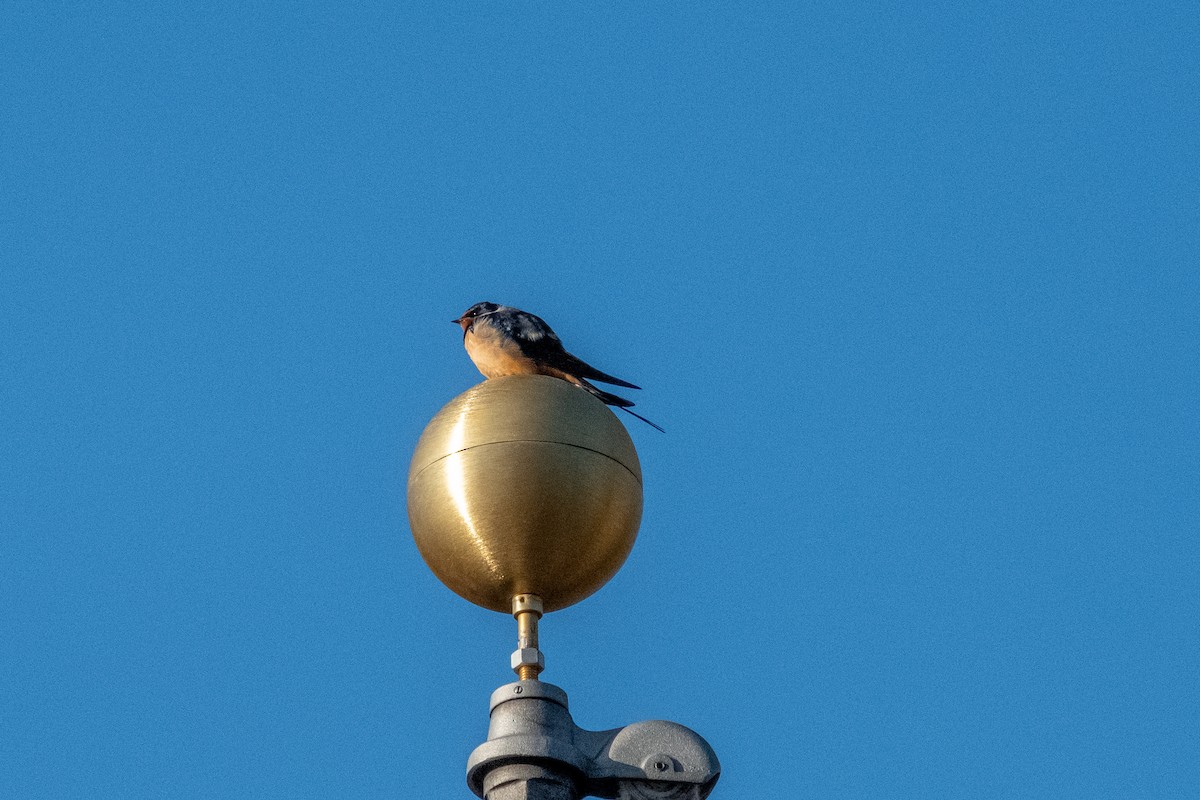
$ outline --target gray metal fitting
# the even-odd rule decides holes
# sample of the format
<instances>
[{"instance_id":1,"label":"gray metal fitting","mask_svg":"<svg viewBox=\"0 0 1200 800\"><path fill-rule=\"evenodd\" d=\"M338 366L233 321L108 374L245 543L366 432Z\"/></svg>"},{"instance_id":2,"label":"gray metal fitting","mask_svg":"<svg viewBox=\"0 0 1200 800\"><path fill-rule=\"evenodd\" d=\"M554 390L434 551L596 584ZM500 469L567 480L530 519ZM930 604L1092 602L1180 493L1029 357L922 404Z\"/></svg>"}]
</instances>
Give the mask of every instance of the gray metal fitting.
<instances>
[{"instance_id":1,"label":"gray metal fitting","mask_svg":"<svg viewBox=\"0 0 1200 800\"><path fill-rule=\"evenodd\" d=\"M703 738L686 727L668 721L647 721L608 731L587 731L575 725L567 708L567 694L554 685L534 680L525 680L499 687L492 695L488 740L473 751L468 762L467 784L478 797L494 800L506 795L491 790L501 782L532 780L504 772L522 764L538 770L538 782L557 781L555 798L593 796L631 800L642 798L705 800L720 776L720 765L713 750Z\"/></svg>"}]
</instances>

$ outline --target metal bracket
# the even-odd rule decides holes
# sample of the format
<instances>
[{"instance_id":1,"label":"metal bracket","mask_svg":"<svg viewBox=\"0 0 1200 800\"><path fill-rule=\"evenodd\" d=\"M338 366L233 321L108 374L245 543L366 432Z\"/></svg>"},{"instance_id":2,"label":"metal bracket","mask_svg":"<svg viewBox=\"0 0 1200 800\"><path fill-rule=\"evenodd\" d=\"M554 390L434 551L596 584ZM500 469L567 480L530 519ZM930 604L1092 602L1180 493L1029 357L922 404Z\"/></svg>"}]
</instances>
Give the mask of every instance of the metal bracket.
<instances>
[{"instance_id":1,"label":"metal bracket","mask_svg":"<svg viewBox=\"0 0 1200 800\"><path fill-rule=\"evenodd\" d=\"M571 799L589 796L627 800L705 800L719 777L721 767L713 750L701 736L681 725L667 721L647 721L608 731L587 731L575 725L568 710L566 693L554 685L534 680L522 680L500 687L492 693L488 741L476 748L468 760L467 783L477 797L490 799L510 796L500 789L501 784L536 779L556 787L555 793L543 795ZM530 767L538 774L533 779Z\"/></svg>"}]
</instances>

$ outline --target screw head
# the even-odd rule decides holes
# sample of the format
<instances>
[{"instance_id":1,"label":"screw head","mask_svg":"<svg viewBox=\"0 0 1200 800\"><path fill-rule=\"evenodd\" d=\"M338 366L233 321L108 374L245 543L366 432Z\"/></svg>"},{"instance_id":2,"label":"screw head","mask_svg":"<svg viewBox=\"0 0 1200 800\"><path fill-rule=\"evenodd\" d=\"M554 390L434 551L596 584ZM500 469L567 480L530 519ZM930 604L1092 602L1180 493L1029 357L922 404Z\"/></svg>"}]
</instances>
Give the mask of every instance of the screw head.
<instances>
[{"instance_id":1,"label":"screw head","mask_svg":"<svg viewBox=\"0 0 1200 800\"><path fill-rule=\"evenodd\" d=\"M642 763L643 770L649 775L656 773L662 774L678 772L679 767L675 759L666 754L661 753L648 756Z\"/></svg>"}]
</instances>

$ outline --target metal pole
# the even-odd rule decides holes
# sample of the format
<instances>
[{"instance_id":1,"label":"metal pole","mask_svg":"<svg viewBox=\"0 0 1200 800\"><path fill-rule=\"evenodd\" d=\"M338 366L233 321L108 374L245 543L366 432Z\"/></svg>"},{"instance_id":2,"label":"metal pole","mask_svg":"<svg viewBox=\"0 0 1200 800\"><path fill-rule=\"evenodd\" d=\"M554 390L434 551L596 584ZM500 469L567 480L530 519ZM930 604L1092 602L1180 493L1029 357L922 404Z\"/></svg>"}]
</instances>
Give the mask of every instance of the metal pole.
<instances>
[{"instance_id":1,"label":"metal pole","mask_svg":"<svg viewBox=\"0 0 1200 800\"><path fill-rule=\"evenodd\" d=\"M485 800L576 800L580 797L575 788L575 782L568 777L552 769L532 764L511 764L495 768L486 775L483 784Z\"/></svg>"}]
</instances>

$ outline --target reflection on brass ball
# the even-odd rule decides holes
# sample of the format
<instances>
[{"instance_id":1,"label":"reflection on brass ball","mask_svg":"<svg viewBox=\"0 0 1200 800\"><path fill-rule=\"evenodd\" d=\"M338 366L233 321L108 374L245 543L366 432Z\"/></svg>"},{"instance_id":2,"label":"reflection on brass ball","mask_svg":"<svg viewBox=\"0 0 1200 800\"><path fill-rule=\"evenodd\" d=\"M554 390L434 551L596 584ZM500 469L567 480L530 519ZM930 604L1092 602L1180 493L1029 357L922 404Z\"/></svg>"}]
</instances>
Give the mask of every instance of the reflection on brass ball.
<instances>
[{"instance_id":1,"label":"reflection on brass ball","mask_svg":"<svg viewBox=\"0 0 1200 800\"><path fill-rule=\"evenodd\" d=\"M528 593L540 596L547 612L567 607L595 592L619 570L634 543L642 512L642 477L635 449L625 427L602 402L565 381L535 374L488 379L450 401L428 424L417 445L410 468L407 493L410 524L419 551L436 576L458 595L487 608L509 614L513 594Z\"/></svg>"}]
</instances>

